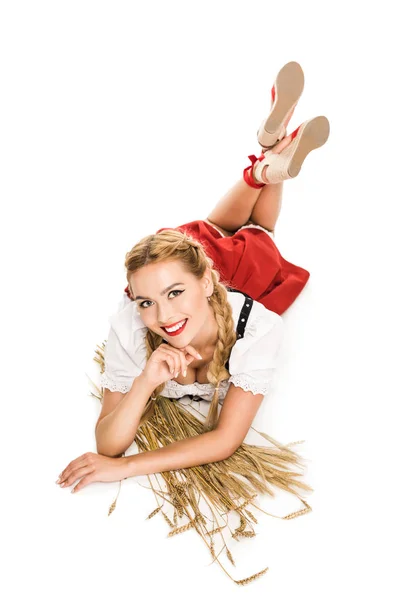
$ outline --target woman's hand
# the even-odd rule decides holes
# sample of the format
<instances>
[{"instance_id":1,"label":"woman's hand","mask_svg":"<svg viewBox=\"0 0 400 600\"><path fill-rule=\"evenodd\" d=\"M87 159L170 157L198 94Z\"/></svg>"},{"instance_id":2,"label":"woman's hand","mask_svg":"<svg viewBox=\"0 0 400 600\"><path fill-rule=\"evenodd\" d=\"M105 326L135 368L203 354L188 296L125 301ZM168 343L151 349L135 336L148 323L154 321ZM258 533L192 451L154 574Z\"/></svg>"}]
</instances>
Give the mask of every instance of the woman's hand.
<instances>
[{"instance_id":1,"label":"woman's hand","mask_svg":"<svg viewBox=\"0 0 400 600\"><path fill-rule=\"evenodd\" d=\"M119 481L127 477L127 457L119 457L115 458L89 452L82 455L71 462L68 465L62 472L56 482L62 487L66 487L72 485L77 479L82 478L71 492L75 492L93 482L110 482Z\"/></svg>"},{"instance_id":2,"label":"woman's hand","mask_svg":"<svg viewBox=\"0 0 400 600\"><path fill-rule=\"evenodd\" d=\"M174 347L166 343L161 343L159 347L152 353L143 371L143 375L156 387L169 380L177 376L181 370L185 377L187 367L193 360L202 358L200 354L190 345L180 349Z\"/></svg>"}]
</instances>

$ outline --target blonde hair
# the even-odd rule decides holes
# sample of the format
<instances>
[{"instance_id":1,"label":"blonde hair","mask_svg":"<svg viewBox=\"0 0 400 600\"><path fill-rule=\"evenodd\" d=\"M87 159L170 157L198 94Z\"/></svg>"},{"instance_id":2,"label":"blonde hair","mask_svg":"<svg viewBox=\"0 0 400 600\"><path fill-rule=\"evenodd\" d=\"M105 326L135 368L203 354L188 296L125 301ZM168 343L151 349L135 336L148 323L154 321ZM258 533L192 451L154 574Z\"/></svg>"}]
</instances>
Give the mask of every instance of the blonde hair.
<instances>
[{"instance_id":1,"label":"blonde hair","mask_svg":"<svg viewBox=\"0 0 400 600\"><path fill-rule=\"evenodd\" d=\"M225 364L229 357L231 349L237 340L231 306L228 300L227 291L227 286L220 282L220 273L214 268L214 262L206 253L201 243L186 233L171 229L165 229L159 233L142 238L126 255L125 260L126 275L129 286L129 277L141 268L149 264L154 264L166 261L179 260L184 270L190 273L200 280L204 276L206 269L210 267L214 290L210 301L218 327L218 339L211 362L208 367L207 378L210 383L216 387L214 393L204 426L205 431L214 430L218 417L218 392L220 382L229 377L229 371L225 368ZM139 427L154 414L154 404L152 400L156 400L163 390L166 383L162 383L155 389L145 408L140 421ZM148 329L145 339L148 360L153 352L163 343L163 337Z\"/></svg>"}]
</instances>

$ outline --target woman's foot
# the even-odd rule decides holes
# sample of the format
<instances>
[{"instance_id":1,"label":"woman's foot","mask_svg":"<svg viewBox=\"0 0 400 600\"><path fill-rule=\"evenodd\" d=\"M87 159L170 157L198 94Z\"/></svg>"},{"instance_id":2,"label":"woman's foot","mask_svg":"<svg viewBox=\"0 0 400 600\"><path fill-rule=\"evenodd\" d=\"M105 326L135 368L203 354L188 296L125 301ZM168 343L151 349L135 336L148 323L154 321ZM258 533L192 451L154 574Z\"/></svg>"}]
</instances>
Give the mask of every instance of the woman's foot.
<instances>
[{"instance_id":1,"label":"woman's foot","mask_svg":"<svg viewBox=\"0 0 400 600\"><path fill-rule=\"evenodd\" d=\"M271 152L279 154L282 150L288 146L292 140L292 134L285 137L271 149ZM258 183L264 183L268 184L269 182L267 176L268 165L263 168L261 176L263 181L259 181L254 174L255 167L262 161L257 161L253 166L252 174L254 179ZM287 122L289 122L291 115L290 115Z\"/></svg>"},{"instance_id":2,"label":"woman's foot","mask_svg":"<svg viewBox=\"0 0 400 600\"><path fill-rule=\"evenodd\" d=\"M307 120L294 130L290 135L285 137L271 149L263 152L253 164L253 180L260 185L279 183L287 179L292 179L297 176L307 155L312 151L324 145L329 136L330 127L328 119L324 116L319 116Z\"/></svg>"},{"instance_id":3,"label":"woman's foot","mask_svg":"<svg viewBox=\"0 0 400 600\"><path fill-rule=\"evenodd\" d=\"M275 153L279 153L291 142L292 138L292 133L281 140L281 141L274 145L270 150ZM284 122L285 131L293 115L296 106L294 106L286 118ZM263 181L259 181L256 179L254 180L258 183L269 183L266 177L266 172L269 166L265 166L262 172L262 177ZM257 161L253 166L253 179L254 177L254 170L259 161ZM271 102L272 107L273 102Z\"/></svg>"},{"instance_id":4,"label":"woman's foot","mask_svg":"<svg viewBox=\"0 0 400 600\"><path fill-rule=\"evenodd\" d=\"M263 151L271 150L276 144L283 140L287 133L286 126L292 115L295 107L297 105L304 88L304 73L299 63L292 61L286 64L282 67L277 75L271 90L271 101L270 114L261 124L257 132L258 141Z\"/></svg>"}]
</instances>

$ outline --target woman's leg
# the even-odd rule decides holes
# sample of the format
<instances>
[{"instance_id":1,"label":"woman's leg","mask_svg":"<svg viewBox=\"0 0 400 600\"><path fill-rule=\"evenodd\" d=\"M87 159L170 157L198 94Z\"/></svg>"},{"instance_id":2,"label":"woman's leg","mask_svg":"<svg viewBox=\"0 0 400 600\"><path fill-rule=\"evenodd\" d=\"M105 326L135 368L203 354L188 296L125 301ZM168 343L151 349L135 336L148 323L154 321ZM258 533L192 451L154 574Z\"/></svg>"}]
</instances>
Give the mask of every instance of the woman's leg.
<instances>
[{"instance_id":1,"label":"woman's leg","mask_svg":"<svg viewBox=\"0 0 400 600\"><path fill-rule=\"evenodd\" d=\"M250 221L261 226L274 234L276 223L280 213L282 201L283 187L283 182L275 184L268 184L263 188L250 216Z\"/></svg>"},{"instance_id":2,"label":"woman's leg","mask_svg":"<svg viewBox=\"0 0 400 600\"><path fill-rule=\"evenodd\" d=\"M216 226L225 235L231 236L237 230L244 225L250 223L257 224L273 232L281 209L283 186L283 182L269 185L267 175L268 167L265 167L262 174L263 182L267 184L261 189L252 188L242 179L237 182L217 204L206 220ZM277 153L281 152L291 141L291 137L287 136L271 150ZM255 168L257 161L253 167L253 173Z\"/></svg>"},{"instance_id":3,"label":"woman's leg","mask_svg":"<svg viewBox=\"0 0 400 600\"><path fill-rule=\"evenodd\" d=\"M253 223L257 224L274 233L276 224L280 213L282 201L283 189L283 182L272 184L268 183L268 167L264 167L262 174L262 181L267 184L262 188L256 203L253 208L250 218ZM291 141L291 136L285 136L271 151L279 154Z\"/></svg>"},{"instance_id":4,"label":"woman's leg","mask_svg":"<svg viewBox=\"0 0 400 600\"><path fill-rule=\"evenodd\" d=\"M249 186L242 178L222 197L209 215L206 220L215 225L225 236L232 236L236 230L248 222L249 218L261 192L264 188L257 189Z\"/></svg>"}]
</instances>

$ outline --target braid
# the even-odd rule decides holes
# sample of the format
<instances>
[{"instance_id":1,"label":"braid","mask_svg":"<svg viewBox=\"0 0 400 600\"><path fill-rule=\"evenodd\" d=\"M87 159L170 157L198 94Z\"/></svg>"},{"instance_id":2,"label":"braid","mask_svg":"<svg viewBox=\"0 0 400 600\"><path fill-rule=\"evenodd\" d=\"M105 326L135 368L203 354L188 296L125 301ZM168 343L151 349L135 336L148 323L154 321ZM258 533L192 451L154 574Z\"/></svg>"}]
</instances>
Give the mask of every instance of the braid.
<instances>
[{"instance_id":1,"label":"braid","mask_svg":"<svg viewBox=\"0 0 400 600\"><path fill-rule=\"evenodd\" d=\"M214 270L211 271L214 285L214 292L211 297L210 302L213 308L218 326L218 340L214 352L213 358L208 370L207 377L210 383L215 385L216 387L204 427L208 430L214 429L217 422L218 415L219 385L221 381L229 377L229 371L225 368L225 364L229 357L231 349L236 340L236 334L234 328L234 324L231 307L228 301L226 287L219 282L219 274Z\"/></svg>"},{"instance_id":2,"label":"braid","mask_svg":"<svg viewBox=\"0 0 400 600\"><path fill-rule=\"evenodd\" d=\"M129 276L145 265L174 260L180 260L182 267L199 279L203 278L206 268L210 269L214 290L210 298L210 303L213 309L218 327L218 338L214 353L207 372L207 379L215 388L209 411L204 426L205 431L214 429L217 422L218 414L219 386L220 382L229 377L229 371L225 368L225 364L229 357L231 349L236 341L236 336L231 306L228 300L226 285L220 282L220 274L214 267L213 261L206 253L202 244L187 233L172 229L165 229L159 233L145 237L134 246L131 251L126 254L125 263L129 291ZM162 337L148 328L145 337L147 361L163 341ZM145 408L140 421L139 427L154 414L154 402L164 389L166 383L162 383L155 389Z\"/></svg>"}]
</instances>

